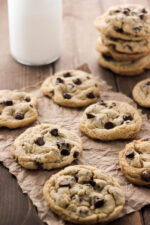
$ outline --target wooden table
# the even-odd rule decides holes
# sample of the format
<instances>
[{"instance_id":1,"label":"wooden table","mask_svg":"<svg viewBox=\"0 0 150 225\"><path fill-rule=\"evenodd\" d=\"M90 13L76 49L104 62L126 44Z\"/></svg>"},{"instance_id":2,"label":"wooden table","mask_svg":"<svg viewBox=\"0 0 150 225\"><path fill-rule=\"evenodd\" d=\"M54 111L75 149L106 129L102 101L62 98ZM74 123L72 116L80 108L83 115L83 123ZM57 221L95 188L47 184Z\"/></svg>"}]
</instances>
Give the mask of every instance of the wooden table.
<instances>
[{"instance_id":1,"label":"wooden table","mask_svg":"<svg viewBox=\"0 0 150 225\"><path fill-rule=\"evenodd\" d=\"M113 90L118 92L120 91L131 97L131 92L132 88L138 81L148 77L150 72L148 71L139 76L131 77L122 77L115 75L109 71L99 67L97 61L97 54L95 50L95 45L98 33L93 26L93 22L96 17L105 11L114 4L120 4L130 2L130 0L84 0L64 0L64 13L63 17L64 21L63 48L61 59L57 62L45 67L29 67L19 64L13 60L9 53L8 32L7 7L7 0L0 0L0 89L10 89L21 88L28 85L36 83L36 82L45 78L49 75L60 70L74 68L86 62L90 65L92 72L100 76L100 78L106 80L107 83L112 86ZM15 179L1 163L0 166L0 225L41 225L43 224L38 217L35 207L32 204L27 195L22 194L22 192ZM133 213L111 223L111 225L150 225L150 206L146 206L139 212ZM132 0L133 3L141 3L147 7L150 7L150 0ZM148 110L143 110L144 113L150 114Z\"/></svg>"}]
</instances>

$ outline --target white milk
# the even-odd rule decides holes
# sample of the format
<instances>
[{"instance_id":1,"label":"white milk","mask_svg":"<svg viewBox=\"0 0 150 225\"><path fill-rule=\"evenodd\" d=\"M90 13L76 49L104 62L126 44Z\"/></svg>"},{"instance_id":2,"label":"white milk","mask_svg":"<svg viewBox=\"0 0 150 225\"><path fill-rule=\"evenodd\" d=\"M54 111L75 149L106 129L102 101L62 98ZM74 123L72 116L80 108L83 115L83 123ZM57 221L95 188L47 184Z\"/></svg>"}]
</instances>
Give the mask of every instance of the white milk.
<instances>
[{"instance_id":1,"label":"white milk","mask_svg":"<svg viewBox=\"0 0 150 225\"><path fill-rule=\"evenodd\" d=\"M29 65L41 65L48 64L54 61L59 58L61 50L62 26L62 4L61 0L8 0L9 23L10 43L10 47L12 56L18 61L24 64Z\"/></svg>"}]
</instances>

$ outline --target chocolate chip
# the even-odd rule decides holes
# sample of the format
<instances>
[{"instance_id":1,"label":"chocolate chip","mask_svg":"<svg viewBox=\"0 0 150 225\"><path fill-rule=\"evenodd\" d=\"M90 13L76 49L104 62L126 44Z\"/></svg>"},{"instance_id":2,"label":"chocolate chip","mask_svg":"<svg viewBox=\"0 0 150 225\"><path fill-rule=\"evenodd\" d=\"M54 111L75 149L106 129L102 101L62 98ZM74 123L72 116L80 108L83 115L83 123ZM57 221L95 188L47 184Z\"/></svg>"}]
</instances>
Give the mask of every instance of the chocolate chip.
<instances>
[{"instance_id":1,"label":"chocolate chip","mask_svg":"<svg viewBox=\"0 0 150 225\"><path fill-rule=\"evenodd\" d=\"M116 10L113 12L118 13L120 12L120 10Z\"/></svg>"},{"instance_id":2,"label":"chocolate chip","mask_svg":"<svg viewBox=\"0 0 150 225\"><path fill-rule=\"evenodd\" d=\"M34 164L36 165L38 169L42 169L43 167L43 163L36 160L34 160Z\"/></svg>"},{"instance_id":3,"label":"chocolate chip","mask_svg":"<svg viewBox=\"0 0 150 225\"><path fill-rule=\"evenodd\" d=\"M106 103L102 100L98 103L101 105L106 106Z\"/></svg>"},{"instance_id":4,"label":"chocolate chip","mask_svg":"<svg viewBox=\"0 0 150 225\"><path fill-rule=\"evenodd\" d=\"M50 90L50 93L53 97L55 93L53 89L51 92Z\"/></svg>"},{"instance_id":5,"label":"chocolate chip","mask_svg":"<svg viewBox=\"0 0 150 225\"><path fill-rule=\"evenodd\" d=\"M140 32L141 28L142 27L134 27L133 29L136 33Z\"/></svg>"},{"instance_id":6,"label":"chocolate chip","mask_svg":"<svg viewBox=\"0 0 150 225\"><path fill-rule=\"evenodd\" d=\"M93 92L89 92L87 95L87 98L91 99L96 97L95 96L93 93Z\"/></svg>"},{"instance_id":7,"label":"chocolate chip","mask_svg":"<svg viewBox=\"0 0 150 225\"><path fill-rule=\"evenodd\" d=\"M88 76L85 78L90 79L90 77Z\"/></svg>"},{"instance_id":8,"label":"chocolate chip","mask_svg":"<svg viewBox=\"0 0 150 225\"><path fill-rule=\"evenodd\" d=\"M59 185L61 187L69 187L70 189L71 185L71 182L67 180L66 181L62 181Z\"/></svg>"},{"instance_id":9,"label":"chocolate chip","mask_svg":"<svg viewBox=\"0 0 150 225\"><path fill-rule=\"evenodd\" d=\"M31 100L32 99L28 96L23 99L27 102L30 102Z\"/></svg>"},{"instance_id":10,"label":"chocolate chip","mask_svg":"<svg viewBox=\"0 0 150 225\"><path fill-rule=\"evenodd\" d=\"M133 118L130 114L127 114L123 115L123 117L124 121L131 120L129 121L133 120Z\"/></svg>"},{"instance_id":11,"label":"chocolate chip","mask_svg":"<svg viewBox=\"0 0 150 225\"><path fill-rule=\"evenodd\" d=\"M44 145L45 143L43 137L39 137L35 140L35 144L39 145L40 146Z\"/></svg>"},{"instance_id":12,"label":"chocolate chip","mask_svg":"<svg viewBox=\"0 0 150 225\"><path fill-rule=\"evenodd\" d=\"M56 127L54 130L53 128L50 132L51 135L54 136L59 136L58 131L58 129Z\"/></svg>"},{"instance_id":13,"label":"chocolate chip","mask_svg":"<svg viewBox=\"0 0 150 225\"><path fill-rule=\"evenodd\" d=\"M144 13L141 13L138 15L142 21L144 18Z\"/></svg>"},{"instance_id":14,"label":"chocolate chip","mask_svg":"<svg viewBox=\"0 0 150 225\"><path fill-rule=\"evenodd\" d=\"M82 83L80 79L78 78L75 80L73 80L74 84L79 85Z\"/></svg>"},{"instance_id":15,"label":"chocolate chip","mask_svg":"<svg viewBox=\"0 0 150 225\"><path fill-rule=\"evenodd\" d=\"M95 115L88 113L86 114L88 119L94 118L95 116Z\"/></svg>"},{"instance_id":16,"label":"chocolate chip","mask_svg":"<svg viewBox=\"0 0 150 225\"><path fill-rule=\"evenodd\" d=\"M126 45L127 48L131 51L133 51L133 49L130 45Z\"/></svg>"},{"instance_id":17,"label":"chocolate chip","mask_svg":"<svg viewBox=\"0 0 150 225\"><path fill-rule=\"evenodd\" d=\"M143 140L145 141L150 141L150 138L146 138L146 139Z\"/></svg>"},{"instance_id":18,"label":"chocolate chip","mask_svg":"<svg viewBox=\"0 0 150 225\"><path fill-rule=\"evenodd\" d=\"M70 153L69 149L62 149L61 151L61 155L66 156L68 156Z\"/></svg>"},{"instance_id":19,"label":"chocolate chip","mask_svg":"<svg viewBox=\"0 0 150 225\"><path fill-rule=\"evenodd\" d=\"M106 122L104 126L106 130L107 129L111 129L115 127L115 125L111 122Z\"/></svg>"},{"instance_id":20,"label":"chocolate chip","mask_svg":"<svg viewBox=\"0 0 150 225\"><path fill-rule=\"evenodd\" d=\"M22 113L16 113L15 118L15 119L20 120L24 119L24 114Z\"/></svg>"},{"instance_id":21,"label":"chocolate chip","mask_svg":"<svg viewBox=\"0 0 150 225\"><path fill-rule=\"evenodd\" d=\"M12 106L13 105L13 101L11 100L7 100L5 101L4 102L5 106Z\"/></svg>"},{"instance_id":22,"label":"chocolate chip","mask_svg":"<svg viewBox=\"0 0 150 225\"><path fill-rule=\"evenodd\" d=\"M65 77L71 77L71 74L68 72L63 75Z\"/></svg>"},{"instance_id":23,"label":"chocolate chip","mask_svg":"<svg viewBox=\"0 0 150 225\"><path fill-rule=\"evenodd\" d=\"M150 81L145 84L149 86L150 85Z\"/></svg>"},{"instance_id":24,"label":"chocolate chip","mask_svg":"<svg viewBox=\"0 0 150 225\"><path fill-rule=\"evenodd\" d=\"M114 106L116 106L116 103L114 102L111 104Z\"/></svg>"},{"instance_id":25,"label":"chocolate chip","mask_svg":"<svg viewBox=\"0 0 150 225\"><path fill-rule=\"evenodd\" d=\"M64 80L62 78L58 77L57 78L57 82L60 83L64 83Z\"/></svg>"},{"instance_id":26,"label":"chocolate chip","mask_svg":"<svg viewBox=\"0 0 150 225\"><path fill-rule=\"evenodd\" d=\"M129 15L130 9L129 8L125 8L123 11L123 12L127 17Z\"/></svg>"},{"instance_id":27,"label":"chocolate chip","mask_svg":"<svg viewBox=\"0 0 150 225\"><path fill-rule=\"evenodd\" d=\"M73 157L76 158L79 156L79 152L74 152Z\"/></svg>"},{"instance_id":28,"label":"chocolate chip","mask_svg":"<svg viewBox=\"0 0 150 225\"><path fill-rule=\"evenodd\" d=\"M33 108L33 105L30 104L29 106L32 108Z\"/></svg>"},{"instance_id":29,"label":"chocolate chip","mask_svg":"<svg viewBox=\"0 0 150 225\"><path fill-rule=\"evenodd\" d=\"M122 28L114 27L114 30L119 33L123 33L123 29Z\"/></svg>"},{"instance_id":30,"label":"chocolate chip","mask_svg":"<svg viewBox=\"0 0 150 225\"><path fill-rule=\"evenodd\" d=\"M146 9L144 7L141 12L146 13L147 13Z\"/></svg>"},{"instance_id":31,"label":"chocolate chip","mask_svg":"<svg viewBox=\"0 0 150 225\"><path fill-rule=\"evenodd\" d=\"M104 199L99 198L95 198L94 204L95 208L99 208L103 206L104 204Z\"/></svg>"},{"instance_id":32,"label":"chocolate chip","mask_svg":"<svg viewBox=\"0 0 150 225\"><path fill-rule=\"evenodd\" d=\"M133 159L134 157L134 150L132 150L127 152L126 151L125 156L128 158Z\"/></svg>"},{"instance_id":33,"label":"chocolate chip","mask_svg":"<svg viewBox=\"0 0 150 225\"><path fill-rule=\"evenodd\" d=\"M64 98L67 99L71 99L71 95L67 93L64 93Z\"/></svg>"},{"instance_id":34,"label":"chocolate chip","mask_svg":"<svg viewBox=\"0 0 150 225\"><path fill-rule=\"evenodd\" d=\"M147 181L145 182L150 182L150 172L144 171L141 175L142 180Z\"/></svg>"},{"instance_id":35,"label":"chocolate chip","mask_svg":"<svg viewBox=\"0 0 150 225\"><path fill-rule=\"evenodd\" d=\"M88 181L86 181L82 184L89 185L90 185L94 187L96 184L96 182L92 179Z\"/></svg>"}]
</instances>

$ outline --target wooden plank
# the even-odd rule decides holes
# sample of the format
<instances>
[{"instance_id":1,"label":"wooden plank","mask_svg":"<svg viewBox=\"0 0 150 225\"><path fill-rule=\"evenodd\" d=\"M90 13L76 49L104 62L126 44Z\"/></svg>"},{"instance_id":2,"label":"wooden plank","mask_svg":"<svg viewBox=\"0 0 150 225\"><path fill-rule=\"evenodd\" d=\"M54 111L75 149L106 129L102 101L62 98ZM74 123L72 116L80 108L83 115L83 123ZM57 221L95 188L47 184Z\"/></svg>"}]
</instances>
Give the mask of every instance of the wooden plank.
<instances>
[{"instance_id":1,"label":"wooden plank","mask_svg":"<svg viewBox=\"0 0 150 225\"><path fill-rule=\"evenodd\" d=\"M40 221L35 209L32 204L27 195L23 194L17 182L15 177L9 173L7 169L0 164L0 200L0 225L26 225L33 224L40 225L44 224Z\"/></svg>"}]
</instances>

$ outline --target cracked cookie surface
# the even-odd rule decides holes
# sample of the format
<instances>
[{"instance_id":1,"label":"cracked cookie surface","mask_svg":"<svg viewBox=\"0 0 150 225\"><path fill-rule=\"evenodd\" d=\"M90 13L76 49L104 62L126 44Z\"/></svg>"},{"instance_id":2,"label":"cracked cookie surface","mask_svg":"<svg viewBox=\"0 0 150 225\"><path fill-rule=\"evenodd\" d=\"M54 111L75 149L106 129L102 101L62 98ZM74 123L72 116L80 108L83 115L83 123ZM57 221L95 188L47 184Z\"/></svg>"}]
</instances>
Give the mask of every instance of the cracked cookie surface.
<instances>
[{"instance_id":1,"label":"cracked cookie surface","mask_svg":"<svg viewBox=\"0 0 150 225\"><path fill-rule=\"evenodd\" d=\"M77 159L82 151L82 143L80 138L75 134L69 131L54 125L45 124L41 124L34 127L29 128L19 136L15 140L11 150L12 155L14 156L20 165L28 169L45 169L50 170L56 168L60 168L70 164L73 160Z\"/></svg>"},{"instance_id":2,"label":"cracked cookie surface","mask_svg":"<svg viewBox=\"0 0 150 225\"><path fill-rule=\"evenodd\" d=\"M144 139L136 140L126 145L125 149L119 152L119 158L121 170L125 177L131 182L137 185L148 186L150 186L150 138L142 138Z\"/></svg>"},{"instance_id":3,"label":"cracked cookie surface","mask_svg":"<svg viewBox=\"0 0 150 225\"><path fill-rule=\"evenodd\" d=\"M92 105L86 108L81 119L80 120L80 129L86 134L92 138L102 140L107 140L105 141L112 140L127 139L135 137L141 127L142 121L136 109L127 103L123 102L115 101L100 101L100 102Z\"/></svg>"},{"instance_id":4,"label":"cracked cookie surface","mask_svg":"<svg viewBox=\"0 0 150 225\"><path fill-rule=\"evenodd\" d=\"M22 127L26 126L36 120L38 115L36 107L37 103L36 97L28 93L15 90L12 91L8 90L0 90L0 127L4 127L13 128Z\"/></svg>"},{"instance_id":5,"label":"cracked cookie surface","mask_svg":"<svg viewBox=\"0 0 150 225\"><path fill-rule=\"evenodd\" d=\"M142 40L142 39L150 36L150 21L149 17L150 15L149 10L145 9L143 6L134 4L136 5L125 5L117 6L110 8L106 14L97 18L95 22L95 25L98 30L107 36L109 36L123 39L124 40Z\"/></svg>"},{"instance_id":6,"label":"cracked cookie surface","mask_svg":"<svg viewBox=\"0 0 150 225\"><path fill-rule=\"evenodd\" d=\"M143 80L137 83L133 89L132 94L135 101L141 106L149 108L150 106L150 78Z\"/></svg>"},{"instance_id":7,"label":"cracked cookie surface","mask_svg":"<svg viewBox=\"0 0 150 225\"><path fill-rule=\"evenodd\" d=\"M97 99L99 96L99 85L97 80L90 74L82 71L76 70L69 70L71 71L66 71L57 73L52 76L48 77L43 83L41 89L43 95L46 95L50 97L56 104L68 107L81 107L86 106L93 103L97 101Z\"/></svg>"},{"instance_id":8,"label":"cracked cookie surface","mask_svg":"<svg viewBox=\"0 0 150 225\"><path fill-rule=\"evenodd\" d=\"M53 211L65 220L76 223L85 224L92 224L100 222L106 222L111 220L115 218L123 208L125 201L124 194L119 185L114 178L106 174L99 169L90 166L78 165L76 166L70 166L52 176L49 180L45 183L43 191L45 199L52 211Z\"/></svg>"}]
</instances>

